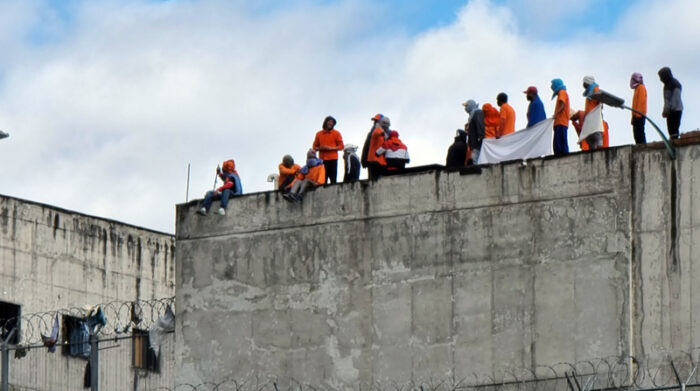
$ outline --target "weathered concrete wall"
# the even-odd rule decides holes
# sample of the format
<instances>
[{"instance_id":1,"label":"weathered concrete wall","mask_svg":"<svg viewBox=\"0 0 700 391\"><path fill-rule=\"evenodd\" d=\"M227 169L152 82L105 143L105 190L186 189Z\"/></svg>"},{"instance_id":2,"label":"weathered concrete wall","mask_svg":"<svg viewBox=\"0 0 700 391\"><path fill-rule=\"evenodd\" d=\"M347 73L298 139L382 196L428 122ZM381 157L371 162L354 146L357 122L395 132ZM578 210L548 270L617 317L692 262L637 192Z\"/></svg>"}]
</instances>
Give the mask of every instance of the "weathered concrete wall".
<instances>
[{"instance_id":1,"label":"weathered concrete wall","mask_svg":"<svg viewBox=\"0 0 700 391\"><path fill-rule=\"evenodd\" d=\"M5 196L0 196L0 300L21 305L22 313L27 314L118 301L146 300L174 296L175 284L174 237L170 235ZM47 354L45 349L41 349L41 354L32 359L18 360L10 371L10 383L19 389L44 390L74 390L82 382L86 361L57 354ZM102 390L121 390L133 387L119 387L106 379L120 377L133 384L134 372L131 366L131 340L120 341L122 355L119 360L101 360L100 377L104 380ZM166 364L172 357L163 357L164 369L160 375L155 375L163 385L172 385L172 366Z\"/></svg>"},{"instance_id":2,"label":"weathered concrete wall","mask_svg":"<svg viewBox=\"0 0 700 391\"><path fill-rule=\"evenodd\" d=\"M643 341L638 330L649 328L650 315L639 315L660 293L648 292L636 282L641 278L656 278L643 268L651 248L636 249L632 246L654 246L650 239L636 237L649 226L634 216L655 205L656 193L640 187L640 167L649 166L643 175L655 177L654 169L665 168L663 151L640 151L627 147L563 157L485 167L479 175L440 171L383 178L377 182L328 186L309 194L301 204L289 204L273 193L254 194L232 199L227 216L196 216L194 203L177 206L178 380L195 384L203 381L271 375L307 383L335 386L442 379L485 378L509 367L540 369L539 365L631 354L646 344L655 344L656 334ZM693 155L684 151L679 158L680 167L696 164ZM660 316L672 324L673 313ZM664 189L661 179L652 185Z\"/></svg>"},{"instance_id":3,"label":"weathered concrete wall","mask_svg":"<svg viewBox=\"0 0 700 391\"><path fill-rule=\"evenodd\" d=\"M642 149L636 152L632 188L635 198L633 213L633 227L635 234L633 238L634 318L635 354L657 361L681 351L689 352L693 349L700 347L700 275L700 266L694 264L700 257L700 144L690 144L678 148L678 160L670 161L663 150Z\"/></svg>"}]
</instances>

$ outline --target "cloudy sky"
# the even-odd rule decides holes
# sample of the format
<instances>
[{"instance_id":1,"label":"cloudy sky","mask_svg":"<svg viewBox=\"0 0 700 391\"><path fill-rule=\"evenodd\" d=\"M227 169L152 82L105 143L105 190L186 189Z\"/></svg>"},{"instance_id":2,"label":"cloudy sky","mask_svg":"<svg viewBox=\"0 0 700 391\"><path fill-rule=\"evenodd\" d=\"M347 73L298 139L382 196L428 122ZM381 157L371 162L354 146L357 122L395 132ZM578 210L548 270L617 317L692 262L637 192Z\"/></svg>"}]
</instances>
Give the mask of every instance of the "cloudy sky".
<instances>
[{"instance_id":1,"label":"cloudy sky","mask_svg":"<svg viewBox=\"0 0 700 391\"><path fill-rule=\"evenodd\" d=\"M185 201L188 162L191 166L189 198L200 198L213 184L215 166L228 158L235 158L246 192L269 190L266 176L276 170L282 155L289 153L301 162L326 114L335 116L346 143L362 144L370 125L369 117L379 112L389 116L412 154L412 165L442 163L455 131L467 120L460 103L469 98L494 103L497 93L506 91L517 114L516 129L525 127L526 102L522 92L529 84L539 87L548 115L553 111L548 82L557 76L566 82L574 108L583 108L581 78L593 74L602 88L631 101L630 73L642 72L649 92L649 116L666 129L661 114L662 88L655 71L669 65L682 84L685 109L681 131L699 128L700 114L693 108L700 95L700 2L696 0L387 0L170 0L0 0L0 129L12 135L0 141L0 193L167 232L174 232L174 206ZM611 145L631 144L633 140L628 113L608 107L603 114L611 125ZM569 139L571 150L578 150L571 129ZM659 140L649 126L647 139Z\"/></svg>"}]
</instances>

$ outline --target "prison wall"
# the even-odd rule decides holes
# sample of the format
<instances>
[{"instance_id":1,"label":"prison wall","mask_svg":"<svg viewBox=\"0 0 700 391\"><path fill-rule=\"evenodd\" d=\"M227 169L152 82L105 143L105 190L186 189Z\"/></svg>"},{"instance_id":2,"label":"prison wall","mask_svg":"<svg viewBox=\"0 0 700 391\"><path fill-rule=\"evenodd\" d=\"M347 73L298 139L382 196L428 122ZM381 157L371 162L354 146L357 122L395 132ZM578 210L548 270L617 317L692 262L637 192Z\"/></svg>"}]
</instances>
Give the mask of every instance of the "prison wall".
<instances>
[{"instance_id":1,"label":"prison wall","mask_svg":"<svg viewBox=\"0 0 700 391\"><path fill-rule=\"evenodd\" d=\"M503 163L460 172L439 170L382 178L378 181L324 186L307 195L301 204L289 204L274 192L245 195L231 201L227 216L196 216L196 202L177 206L177 350L178 382L196 383L209 379L267 377L342 388L364 384L394 384L427 379L447 379L486 382L509 368L537 373L552 364L608 357L635 357L628 364L630 373L641 363L667 359L672 352L691 352L698 344L698 268L694 266L700 225L698 174L700 147L696 144L677 145L678 159L672 160L660 146L614 148L562 157Z\"/></svg>"},{"instance_id":2,"label":"prison wall","mask_svg":"<svg viewBox=\"0 0 700 391\"><path fill-rule=\"evenodd\" d=\"M22 321L20 346L41 344L40 334L50 335L53 315L56 311L79 314L85 305L113 303L107 313L108 326L113 328L120 322L109 318L117 310L128 321L129 302L173 297L175 293L175 236L25 200L0 195L0 301L20 306L22 315L41 314ZM69 390L82 389L87 360L63 355L60 346L55 353L49 353L46 348L30 349L18 357L11 350L10 385L12 390ZM132 367L132 340L122 339L100 345L100 390L135 389L137 383L172 387L173 381L174 336L170 344L166 341L161 358L161 369L159 373L152 373ZM116 330L110 330L108 334L117 336Z\"/></svg>"}]
</instances>

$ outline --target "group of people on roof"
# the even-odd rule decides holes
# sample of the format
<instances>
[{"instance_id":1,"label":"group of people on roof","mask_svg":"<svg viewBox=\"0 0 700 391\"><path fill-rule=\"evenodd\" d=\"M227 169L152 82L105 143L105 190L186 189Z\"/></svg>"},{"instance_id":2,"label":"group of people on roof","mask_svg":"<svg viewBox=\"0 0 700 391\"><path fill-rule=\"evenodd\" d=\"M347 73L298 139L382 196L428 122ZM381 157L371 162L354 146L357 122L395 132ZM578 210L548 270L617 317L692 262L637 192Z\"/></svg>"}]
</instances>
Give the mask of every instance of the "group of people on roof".
<instances>
[{"instance_id":1,"label":"group of people on roof","mask_svg":"<svg viewBox=\"0 0 700 391\"><path fill-rule=\"evenodd\" d=\"M285 155L279 165L277 185L285 200L292 202L300 202L306 191L325 184L337 182L339 152L343 151L344 170L343 182L359 181L361 166L367 169L369 180L376 180L381 176L401 172L410 160L406 145L402 142L397 131L390 129L391 123L389 118L381 114L377 114L371 118L372 126L366 138L359 158L356 154L358 147L351 144L344 144L341 133L335 127L338 121L332 116L326 117L306 155L305 166L297 165L291 155ZM487 102L481 106L471 98L462 104L469 118L463 129L458 129L453 144L449 147L446 160L446 167L461 167L478 163L483 139L500 138L515 132L515 110L508 103L508 95L502 92L496 96L497 108ZM567 89L562 79L552 79L550 87L555 101L553 115L553 149L555 156L569 153L567 133L570 121L579 136L587 115L601 103L594 98L601 89L593 76L584 76L583 81L584 110L572 111ZM681 96L681 85L668 67L662 67L657 73L664 86L663 90L664 102L662 116L666 119L669 136L673 139L678 139L683 107ZM231 158L223 163L223 168L217 167L217 176L223 181L223 185L207 193L197 213L206 215L214 200L221 200L218 215L224 215L230 197L242 193L241 181ZM636 144L646 144L645 125L647 106L647 94L642 75L635 72L630 76L630 88L634 90L631 123ZM526 115L528 128L548 118L536 86L529 86L524 92L529 103ZM608 124L604 120L602 132L594 132L579 142L582 151L609 147Z\"/></svg>"},{"instance_id":2,"label":"group of people on roof","mask_svg":"<svg viewBox=\"0 0 700 391\"><path fill-rule=\"evenodd\" d=\"M480 107L477 102L471 98L462 104L469 117L464 129L458 129L453 143L448 150L446 166L457 167L473 164L477 164L483 140L491 138L500 138L515 131L515 112L508 102L508 96L504 93L499 93L496 99L498 108L487 102ZM568 140L569 121L580 136L586 116L600 104L595 94L601 91L593 76L584 76L583 81L583 95L585 99L584 110L575 111L571 109L570 101L566 86L561 79L553 79L550 86L555 100L553 116L553 151L556 156L569 153ZM659 69L658 75L663 84L664 103L662 115L666 119L669 136L673 139L679 138L679 131L683 108L681 97L681 84L673 76L669 67ZM634 90L633 95L631 121L635 144L646 144L645 127L647 108L647 94L642 75L636 72L630 76L630 88ZM523 91L529 103L527 113L527 128L531 127L547 118L542 101L535 86L531 86ZM607 122L603 121L602 131L592 133L579 143L582 151L609 147L609 127Z\"/></svg>"}]
</instances>

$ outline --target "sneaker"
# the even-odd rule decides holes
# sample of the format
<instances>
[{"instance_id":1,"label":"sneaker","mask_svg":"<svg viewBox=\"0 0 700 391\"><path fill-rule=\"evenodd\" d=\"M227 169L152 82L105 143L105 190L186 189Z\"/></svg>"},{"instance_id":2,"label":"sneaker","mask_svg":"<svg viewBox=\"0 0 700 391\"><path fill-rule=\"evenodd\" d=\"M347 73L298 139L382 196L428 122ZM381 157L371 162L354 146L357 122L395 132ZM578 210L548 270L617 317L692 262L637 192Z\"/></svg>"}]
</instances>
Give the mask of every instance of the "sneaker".
<instances>
[{"instance_id":1,"label":"sneaker","mask_svg":"<svg viewBox=\"0 0 700 391\"><path fill-rule=\"evenodd\" d=\"M300 194L294 194L293 197L293 201L296 202L301 202L302 200L302 195Z\"/></svg>"},{"instance_id":2,"label":"sneaker","mask_svg":"<svg viewBox=\"0 0 700 391\"><path fill-rule=\"evenodd\" d=\"M206 216L207 210L204 208L202 208L198 210L197 210L196 214L197 213L204 216L205 214Z\"/></svg>"},{"instance_id":3,"label":"sneaker","mask_svg":"<svg viewBox=\"0 0 700 391\"><path fill-rule=\"evenodd\" d=\"M284 193L282 196L284 200L289 201L287 202L292 202L294 201L293 194L289 193Z\"/></svg>"},{"instance_id":4,"label":"sneaker","mask_svg":"<svg viewBox=\"0 0 700 391\"><path fill-rule=\"evenodd\" d=\"M222 215L220 216L224 216L226 214L225 209L221 208L219 208L217 212L217 214Z\"/></svg>"}]
</instances>

